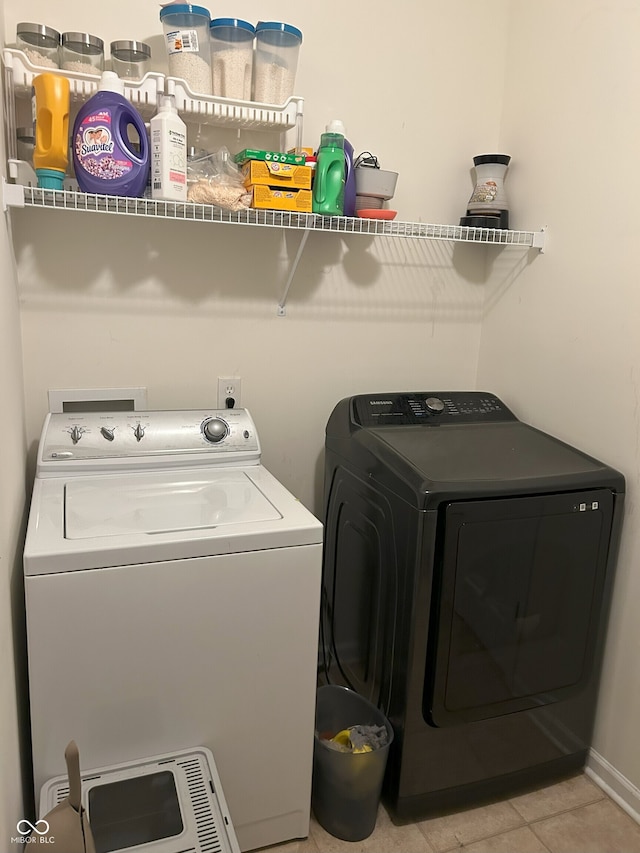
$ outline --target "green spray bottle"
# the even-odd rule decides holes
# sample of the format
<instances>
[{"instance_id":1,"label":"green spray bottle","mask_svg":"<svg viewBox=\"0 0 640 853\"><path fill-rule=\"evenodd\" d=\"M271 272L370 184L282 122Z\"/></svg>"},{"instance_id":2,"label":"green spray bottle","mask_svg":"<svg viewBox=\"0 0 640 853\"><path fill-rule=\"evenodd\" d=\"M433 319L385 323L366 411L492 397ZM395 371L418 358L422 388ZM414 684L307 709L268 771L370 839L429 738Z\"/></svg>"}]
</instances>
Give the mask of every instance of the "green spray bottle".
<instances>
[{"instance_id":1,"label":"green spray bottle","mask_svg":"<svg viewBox=\"0 0 640 853\"><path fill-rule=\"evenodd\" d=\"M313 199L312 208L314 213L325 215L343 215L344 207L345 177L345 153L344 146L345 140L343 134L329 131L331 124L327 126L327 131L321 135L321 140L317 158L313 189Z\"/></svg>"}]
</instances>

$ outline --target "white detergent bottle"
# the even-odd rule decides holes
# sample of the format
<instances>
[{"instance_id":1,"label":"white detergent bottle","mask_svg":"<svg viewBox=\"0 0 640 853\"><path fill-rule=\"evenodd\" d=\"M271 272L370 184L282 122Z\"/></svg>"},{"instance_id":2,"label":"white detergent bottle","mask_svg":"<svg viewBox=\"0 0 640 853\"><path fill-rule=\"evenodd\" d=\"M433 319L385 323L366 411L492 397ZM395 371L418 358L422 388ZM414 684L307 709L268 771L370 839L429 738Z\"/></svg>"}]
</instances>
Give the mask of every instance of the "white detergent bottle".
<instances>
[{"instance_id":1,"label":"white detergent bottle","mask_svg":"<svg viewBox=\"0 0 640 853\"><path fill-rule=\"evenodd\" d=\"M153 199L183 202L187 201L187 129L176 109L174 95L162 96L157 114L150 120L151 162L151 195Z\"/></svg>"}]
</instances>

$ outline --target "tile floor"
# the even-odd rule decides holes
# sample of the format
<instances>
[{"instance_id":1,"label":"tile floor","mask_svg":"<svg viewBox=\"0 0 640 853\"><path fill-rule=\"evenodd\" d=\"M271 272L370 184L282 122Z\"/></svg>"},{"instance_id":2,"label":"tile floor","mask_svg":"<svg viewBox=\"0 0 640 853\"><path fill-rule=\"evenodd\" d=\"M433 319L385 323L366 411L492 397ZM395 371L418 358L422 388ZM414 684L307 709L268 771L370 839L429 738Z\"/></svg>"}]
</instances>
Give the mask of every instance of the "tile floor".
<instances>
[{"instance_id":1,"label":"tile floor","mask_svg":"<svg viewBox=\"0 0 640 853\"><path fill-rule=\"evenodd\" d=\"M578 774L555 784L510 799L401 826L392 823L384 807L380 807L376 827L372 835L361 842L345 842L330 835L312 817L310 835L307 839L265 848L265 853L406 853L443 853L454 850L469 853L640 853L640 826L584 774Z\"/></svg>"}]
</instances>

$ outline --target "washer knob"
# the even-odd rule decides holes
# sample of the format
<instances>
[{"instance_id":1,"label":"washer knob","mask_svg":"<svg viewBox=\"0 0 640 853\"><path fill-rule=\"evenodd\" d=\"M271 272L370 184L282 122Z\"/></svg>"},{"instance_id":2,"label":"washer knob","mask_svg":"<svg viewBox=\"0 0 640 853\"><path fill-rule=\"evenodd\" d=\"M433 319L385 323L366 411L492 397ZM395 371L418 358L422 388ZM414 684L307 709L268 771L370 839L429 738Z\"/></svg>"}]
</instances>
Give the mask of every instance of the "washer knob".
<instances>
[{"instance_id":1,"label":"washer knob","mask_svg":"<svg viewBox=\"0 0 640 853\"><path fill-rule=\"evenodd\" d=\"M227 423L220 418L211 418L203 423L202 428L203 434L206 440L212 443L217 443L223 440L228 435L229 431Z\"/></svg>"},{"instance_id":2,"label":"washer knob","mask_svg":"<svg viewBox=\"0 0 640 853\"><path fill-rule=\"evenodd\" d=\"M144 437L145 432L145 428L139 422L133 430L135 437L138 442Z\"/></svg>"},{"instance_id":3,"label":"washer knob","mask_svg":"<svg viewBox=\"0 0 640 853\"><path fill-rule=\"evenodd\" d=\"M80 426L74 425L69 432L71 438L73 443L76 444L81 438L84 431Z\"/></svg>"},{"instance_id":4,"label":"washer knob","mask_svg":"<svg viewBox=\"0 0 640 853\"><path fill-rule=\"evenodd\" d=\"M439 414L444 410L445 406L443 402L440 398L434 397L428 397L425 401L426 406L427 410L433 413Z\"/></svg>"},{"instance_id":5,"label":"washer knob","mask_svg":"<svg viewBox=\"0 0 640 853\"><path fill-rule=\"evenodd\" d=\"M102 426L100 430L101 433L104 438L109 441L113 441L115 436L115 429L112 427Z\"/></svg>"}]
</instances>

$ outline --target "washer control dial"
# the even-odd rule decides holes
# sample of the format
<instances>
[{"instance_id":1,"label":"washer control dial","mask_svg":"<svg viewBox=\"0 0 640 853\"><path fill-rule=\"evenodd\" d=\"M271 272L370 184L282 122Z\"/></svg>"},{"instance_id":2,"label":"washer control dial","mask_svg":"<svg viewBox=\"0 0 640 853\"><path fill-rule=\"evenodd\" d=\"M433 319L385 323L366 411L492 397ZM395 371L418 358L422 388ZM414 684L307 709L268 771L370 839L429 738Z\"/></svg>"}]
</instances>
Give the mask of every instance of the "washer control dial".
<instances>
[{"instance_id":1,"label":"washer control dial","mask_svg":"<svg viewBox=\"0 0 640 853\"><path fill-rule=\"evenodd\" d=\"M75 425L69 430L69 434L74 444L77 444L80 440L85 431L83 428Z\"/></svg>"},{"instance_id":2,"label":"washer control dial","mask_svg":"<svg viewBox=\"0 0 640 853\"><path fill-rule=\"evenodd\" d=\"M113 441L115 436L115 428L112 427L102 426L100 430L101 433L104 438L109 441Z\"/></svg>"},{"instance_id":3,"label":"washer control dial","mask_svg":"<svg viewBox=\"0 0 640 853\"><path fill-rule=\"evenodd\" d=\"M138 423L133 430L134 435L137 441L141 441L145 434L145 427Z\"/></svg>"},{"instance_id":4,"label":"washer control dial","mask_svg":"<svg viewBox=\"0 0 640 853\"><path fill-rule=\"evenodd\" d=\"M229 426L224 420L218 417L213 417L203 422L201 428L205 439L212 443L218 443L224 439L229 433Z\"/></svg>"},{"instance_id":5,"label":"washer control dial","mask_svg":"<svg viewBox=\"0 0 640 853\"><path fill-rule=\"evenodd\" d=\"M426 407L428 411L437 414L441 413L444 410L445 406L444 402L440 398L436 397L428 397L425 401Z\"/></svg>"}]
</instances>

